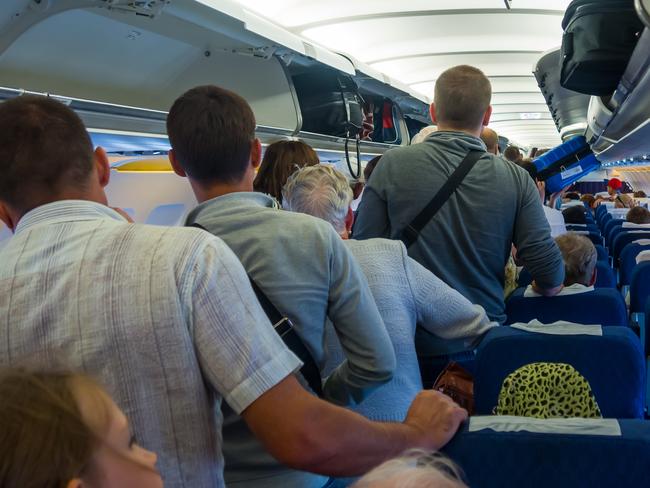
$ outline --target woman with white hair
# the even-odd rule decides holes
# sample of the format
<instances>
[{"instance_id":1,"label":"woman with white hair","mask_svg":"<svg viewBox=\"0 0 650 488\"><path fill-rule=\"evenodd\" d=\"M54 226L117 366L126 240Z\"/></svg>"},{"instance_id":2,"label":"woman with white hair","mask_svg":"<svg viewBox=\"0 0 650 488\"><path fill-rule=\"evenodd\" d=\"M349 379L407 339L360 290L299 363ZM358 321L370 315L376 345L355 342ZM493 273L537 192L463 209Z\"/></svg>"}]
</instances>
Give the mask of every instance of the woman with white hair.
<instances>
[{"instance_id":1,"label":"woman with white hair","mask_svg":"<svg viewBox=\"0 0 650 488\"><path fill-rule=\"evenodd\" d=\"M368 473L355 483L351 488L466 488L466 485L462 482L459 468L449 459L438 453L429 453L419 450L412 450L399 457L385 462Z\"/></svg>"},{"instance_id":2,"label":"woman with white hair","mask_svg":"<svg viewBox=\"0 0 650 488\"><path fill-rule=\"evenodd\" d=\"M283 189L283 207L288 210L309 214L329 222L342 237L360 265L366 277L395 349L397 364L392 380L375 391L353 409L371 419L383 421L400 421L405 417L410 403L422 388L422 384L414 342L417 323L440 339L440 345L443 349L451 339L457 340L459 348L471 347L486 331L498 324L489 321L483 308L473 304L407 255L403 242L377 238L362 241L348 240L353 219L350 207L352 196L346 177L330 166L317 165L300 169L289 178ZM344 359L338 341L332 332L326 337L327 363L324 374L333 369ZM440 355L450 352L442 349Z\"/></svg>"}]
</instances>

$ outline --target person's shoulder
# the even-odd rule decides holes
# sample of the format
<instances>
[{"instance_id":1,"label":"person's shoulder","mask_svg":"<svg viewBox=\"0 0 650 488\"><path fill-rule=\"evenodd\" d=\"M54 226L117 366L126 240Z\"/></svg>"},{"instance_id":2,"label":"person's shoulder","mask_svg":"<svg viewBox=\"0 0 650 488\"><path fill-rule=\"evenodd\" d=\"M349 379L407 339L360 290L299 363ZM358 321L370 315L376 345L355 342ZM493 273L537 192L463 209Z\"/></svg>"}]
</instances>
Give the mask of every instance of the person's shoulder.
<instances>
[{"instance_id":1,"label":"person's shoulder","mask_svg":"<svg viewBox=\"0 0 650 488\"><path fill-rule=\"evenodd\" d=\"M145 224L129 224L124 230L130 230L135 238L134 240L140 243L144 242L148 243L147 248L159 255L163 253L171 257L175 256L183 258L188 256L191 253L198 253L208 246L221 250L227 249L226 244L219 238L207 231L196 227L170 226L161 226Z\"/></svg>"},{"instance_id":2,"label":"person's shoulder","mask_svg":"<svg viewBox=\"0 0 650 488\"><path fill-rule=\"evenodd\" d=\"M378 260L386 261L397 260L401 260L406 254L406 248L402 241L380 238L374 238L362 240L351 239L344 242L355 256L371 256Z\"/></svg>"}]
</instances>

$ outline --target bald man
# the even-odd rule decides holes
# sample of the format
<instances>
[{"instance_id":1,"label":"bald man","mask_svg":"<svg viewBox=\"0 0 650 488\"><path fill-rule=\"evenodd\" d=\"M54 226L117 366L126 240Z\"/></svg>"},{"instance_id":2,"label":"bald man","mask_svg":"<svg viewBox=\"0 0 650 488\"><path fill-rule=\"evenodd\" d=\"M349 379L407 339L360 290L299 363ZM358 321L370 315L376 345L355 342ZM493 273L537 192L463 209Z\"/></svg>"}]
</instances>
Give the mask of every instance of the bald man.
<instances>
[{"instance_id":1,"label":"bald man","mask_svg":"<svg viewBox=\"0 0 650 488\"><path fill-rule=\"evenodd\" d=\"M484 126L480 137L485 144L488 152L495 155L499 155L498 134L493 130Z\"/></svg>"}]
</instances>

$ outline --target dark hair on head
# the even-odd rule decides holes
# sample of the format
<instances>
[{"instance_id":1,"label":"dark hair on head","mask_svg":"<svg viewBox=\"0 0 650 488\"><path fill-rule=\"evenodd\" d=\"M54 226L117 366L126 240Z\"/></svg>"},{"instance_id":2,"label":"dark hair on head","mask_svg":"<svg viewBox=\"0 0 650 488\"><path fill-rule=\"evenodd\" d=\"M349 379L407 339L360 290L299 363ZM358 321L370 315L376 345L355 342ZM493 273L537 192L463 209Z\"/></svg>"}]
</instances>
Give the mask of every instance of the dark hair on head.
<instances>
[{"instance_id":1,"label":"dark hair on head","mask_svg":"<svg viewBox=\"0 0 650 488\"><path fill-rule=\"evenodd\" d=\"M639 191L635 191L633 195L636 198L647 198L647 194L642 190L637 190Z\"/></svg>"},{"instance_id":2,"label":"dark hair on head","mask_svg":"<svg viewBox=\"0 0 650 488\"><path fill-rule=\"evenodd\" d=\"M301 141L295 141L283 140L272 143L267 147L257 175L254 181L254 187L255 191L266 193L274 197L281 203L282 201L282 189L287 180L296 170L306 166L312 166L320 163L317 153L307 144Z\"/></svg>"},{"instance_id":3,"label":"dark hair on head","mask_svg":"<svg viewBox=\"0 0 650 488\"><path fill-rule=\"evenodd\" d=\"M505 158L509 161L516 163L522 159L522 155L518 147L516 146L511 145L507 147L506 148L503 154Z\"/></svg>"},{"instance_id":4,"label":"dark hair on head","mask_svg":"<svg viewBox=\"0 0 650 488\"><path fill-rule=\"evenodd\" d=\"M580 199L583 203L587 204L588 207L591 208L596 200L596 198L591 194L585 194L580 197Z\"/></svg>"},{"instance_id":5,"label":"dark hair on head","mask_svg":"<svg viewBox=\"0 0 650 488\"><path fill-rule=\"evenodd\" d=\"M94 165L93 145L83 123L76 113L59 101L44 96L24 95L0 103L0 198L17 211L24 213L42 204L50 202L68 188L83 189L87 187Z\"/></svg>"},{"instance_id":6,"label":"dark hair on head","mask_svg":"<svg viewBox=\"0 0 650 488\"><path fill-rule=\"evenodd\" d=\"M467 65L460 65L449 69L443 72L436 81L434 92L434 102L436 118L439 125L445 125L458 129L474 130L481 127L485 113L490 105L492 90L490 82L481 70Z\"/></svg>"},{"instance_id":7,"label":"dark hair on head","mask_svg":"<svg viewBox=\"0 0 650 488\"><path fill-rule=\"evenodd\" d=\"M364 169L364 178L366 182L367 183L370 178L371 175L374 171L382 156L381 155L373 157L371 160L369 160Z\"/></svg>"},{"instance_id":8,"label":"dark hair on head","mask_svg":"<svg viewBox=\"0 0 650 488\"><path fill-rule=\"evenodd\" d=\"M108 427L109 414L103 391L94 381L85 376L69 373L45 372L41 373L18 370L8 370L0 373L0 417L2 421L2 434L0 438L0 486L33 488L40 487L65 488L70 480L86 475L91 475L93 455L101 442L102 431ZM91 426L83 416L79 404L81 390L95 392L93 411L97 411L98 425Z\"/></svg>"},{"instance_id":9,"label":"dark hair on head","mask_svg":"<svg viewBox=\"0 0 650 488\"><path fill-rule=\"evenodd\" d=\"M626 219L629 222L637 224L650 224L650 211L644 207L636 206L638 207L634 207L627 212Z\"/></svg>"},{"instance_id":10,"label":"dark hair on head","mask_svg":"<svg viewBox=\"0 0 650 488\"><path fill-rule=\"evenodd\" d=\"M566 224L586 224L586 208L582 205L574 205L563 210L562 213Z\"/></svg>"},{"instance_id":11,"label":"dark hair on head","mask_svg":"<svg viewBox=\"0 0 650 488\"><path fill-rule=\"evenodd\" d=\"M537 181L538 171L535 165L531 159L525 158L527 159L523 159L516 164L527 171L530 176L535 182Z\"/></svg>"},{"instance_id":12,"label":"dark hair on head","mask_svg":"<svg viewBox=\"0 0 650 488\"><path fill-rule=\"evenodd\" d=\"M570 200L580 200L581 198L580 194L576 192L569 192L565 194L565 197Z\"/></svg>"},{"instance_id":13,"label":"dark hair on head","mask_svg":"<svg viewBox=\"0 0 650 488\"><path fill-rule=\"evenodd\" d=\"M179 97L172 106L167 117L167 130L170 142L178 161L188 176L198 181L211 182L237 182L243 177L249 165L251 147L255 137L255 118L252 110L244 98L231 91L212 85L206 85L191 89Z\"/></svg>"}]
</instances>

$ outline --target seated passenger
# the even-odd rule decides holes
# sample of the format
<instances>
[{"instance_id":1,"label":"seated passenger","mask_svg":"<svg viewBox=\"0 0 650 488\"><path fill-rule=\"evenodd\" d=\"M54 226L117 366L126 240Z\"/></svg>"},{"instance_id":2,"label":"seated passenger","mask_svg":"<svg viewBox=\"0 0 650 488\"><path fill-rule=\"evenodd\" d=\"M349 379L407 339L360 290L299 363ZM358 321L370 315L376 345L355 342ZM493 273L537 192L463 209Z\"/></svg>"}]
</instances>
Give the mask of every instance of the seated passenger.
<instances>
[{"instance_id":1,"label":"seated passenger","mask_svg":"<svg viewBox=\"0 0 650 488\"><path fill-rule=\"evenodd\" d=\"M498 142L499 142L498 136L496 132L490 128L484 127L481 133L481 140L485 143L487 151L495 155L499 155L499 146Z\"/></svg>"},{"instance_id":2,"label":"seated passenger","mask_svg":"<svg viewBox=\"0 0 650 488\"><path fill-rule=\"evenodd\" d=\"M352 488L465 488L459 468L450 460L443 455L436 453L429 453L417 450L412 450L397 458L387 461L371 471L354 484Z\"/></svg>"},{"instance_id":3,"label":"seated passenger","mask_svg":"<svg viewBox=\"0 0 650 488\"><path fill-rule=\"evenodd\" d=\"M372 419L398 421L405 417L411 399L423 388L414 343L416 324L440 338L440 356L449 353L444 340L461 339L459 349L466 349L496 323L490 323L483 309L469 301L407 255L403 242L377 238L361 241L348 239L352 221L350 205L352 196L345 176L330 166L319 165L298 170L288 180L283 190L283 207L287 210L309 214L328 222L341 237L359 263L366 277L395 349L397 365L392 381L374 392L362 403L352 409ZM329 356L326 374L344 359L340 345L333 334L329 334L327 347Z\"/></svg>"},{"instance_id":4,"label":"seated passenger","mask_svg":"<svg viewBox=\"0 0 650 488\"><path fill-rule=\"evenodd\" d=\"M644 207L637 206L633 208L628 211L626 217L626 221L632 223L642 225L646 224L650 224L650 211Z\"/></svg>"},{"instance_id":5,"label":"seated passenger","mask_svg":"<svg viewBox=\"0 0 650 488\"><path fill-rule=\"evenodd\" d=\"M79 488L87 486L101 486L107 488L163 488L162 478L156 469L156 454L139 446L130 429L125 415L101 387L86 376L67 373L30 373L17 370L8 370L0 373L0 415L3 425L0 440L0 479L3 487L56 487Z\"/></svg>"},{"instance_id":6,"label":"seated passenger","mask_svg":"<svg viewBox=\"0 0 650 488\"><path fill-rule=\"evenodd\" d=\"M302 141L288 140L282 140L270 144L266 149L261 163L253 183L254 190L258 192L265 193L273 197L281 203L282 199L281 190L289 175L299 168L305 166L309 166L319 164L319 158L316 152L308 145Z\"/></svg>"},{"instance_id":7,"label":"seated passenger","mask_svg":"<svg viewBox=\"0 0 650 488\"><path fill-rule=\"evenodd\" d=\"M589 208L593 208L595 203L596 199L593 194L583 194L580 199L583 203L583 204Z\"/></svg>"},{"instance_id":8,"label":"seated passenger","mask_svg":"<svg viewBox=\"0 0 650 488\"><path fill-rule=\"evenodd\" d=\"M586 214L586 208L579 206L572 206L565 209L561 212L565 223L568 224L581 225L587 223Z\"/></svg>"},{"instance_id":9,"label":"seated passenger","mask_svg":"<svg viewBox=\"0 0 650 488\"><path fill-rule=\"evenodd\" d=\"M431 134L437 130L437 126L433 125L429 125L421 129L411 140L410 144L413 145L421 143Z\"/></svg>"},{"instance_id":10,"label":"seated passenger","mask_svg":"<svg viewBox=\"0 0 650 488\"><path fill-rule=\"evenodd\" d=\"M521 160L519 166L526 170L534 182L538 191L540 199L542 203L545 216L551 229L551 236L554 238L567 232L564 219L561 212L555 209L544 205L546 193L545 186L545 182L538 180L536 167L531 159L526 158Z\"/></svg>"},{"instance_id":11,"label":"seated passenger","mask_svg":"<svg viewBox=\"0 0 650 488\"><path fill-rule=\"evenodd\" d=\"M607 191L606 195L598 194L595 203L596 206L605 201L615 202L615 208L631 208L636 205L634 199L627 194L622 194L621 190L623 187L623 182L617 178L612 178L608 180L607 187Z\"/></svg>"},{"instance_id":12,"label":"seated passenger","mask_svg":"<svg viewBox=\"0 0 650 488\"><path fill-rule=\"evenodd\" d=\"M633 197L636 198L647 198L647 194L642 190L638 190L633 193Z\"/></svg>"},{"instance_id":13,"label":"seated passenger","mask_svg":"<svg viewBox=\"0 0 650 488\"><path fill-rule=\"evenodd\" d=\"M94 375L111 390L118 405L131 416L133 432L141 442L158 454L158 468L167 488L223 487L222 418L214 412L223 401L240 414L273 455L291 467L340 476L361 474L400 450L420 446L436 449L448 441L467 414L444 395L419 394L404 424L375 424L349 411L324 402L307 393L294 376L301 363L279 338L258 302L242 265L223 241L199 229L176 228L131 224L121 213L108 207L104 188L111 178L108 157L102 148L95 148L79 117L66 105L47 97L25 95L0 103L0 218L15 234L0 249L0 336L11 339L0 341L0 366L23 366L47 371L62 365ZM253 146L252 128L245 142L247 159ZM371 349L361 342L360 351L372 358ZM361 273L350 267L345 270L358 277ZM304 422L305 418L318 418L320 422ZM391 356L393 346L385 333Z\"/></svg>"},{"instance_id":14,"label":"seated passenger","mask_svg":"<svg viewBox=\"0 0 650 488\"><path fill-rule=\"evenodd\" d=\"M557 237L555 240L562 253L563 258L565 265L565 274L564 287L558 296L571 295L593 291L597 275L596 265L597 261L597 252L593 243L586 237L582 235L571 233ZM530 286L526 289L525 296L539 296Z\"/></svg>"},{"instance_id":15,"label":"seated passenger","mask_svg":"<svg viewBox=\"0 0 650 488\"><path fill-rule=\"evenodd\" d=\"M395 367L395 356L391 342L362 271L352 255L329 225L316 218L282 211L273 197L252 191L255 172L260 163L261 143L255 136L255 117L248 103L235 93L215 86L201 86L188 91L176 100L168 114L167 129L172 148L168 157L176 173L189 179L199 205L188 214L187 224L197 224L223 239L239 258L250 277L279 311L293 322L295 330L318 366L328 360L323 345L326 319L330 319L342 343L346 360L324 381L323 397L339 405L356 405L391 378ZM280 486L322 486L327 479L310 473L293 472L277 463L272 450L265 452L233 409L225 408L224 431L223 435L227 485L231 486L238 482L249 487L272 483ZM269 428L278 428L270 421ZM320 473L326 470L309 468Z\"/></svg>"}]
</instances>

